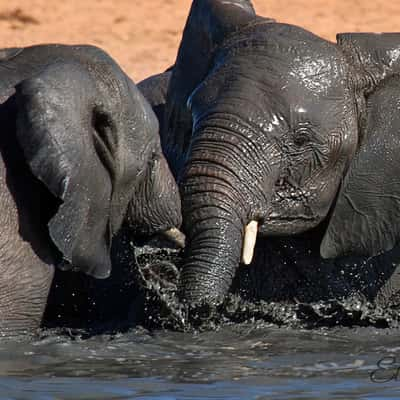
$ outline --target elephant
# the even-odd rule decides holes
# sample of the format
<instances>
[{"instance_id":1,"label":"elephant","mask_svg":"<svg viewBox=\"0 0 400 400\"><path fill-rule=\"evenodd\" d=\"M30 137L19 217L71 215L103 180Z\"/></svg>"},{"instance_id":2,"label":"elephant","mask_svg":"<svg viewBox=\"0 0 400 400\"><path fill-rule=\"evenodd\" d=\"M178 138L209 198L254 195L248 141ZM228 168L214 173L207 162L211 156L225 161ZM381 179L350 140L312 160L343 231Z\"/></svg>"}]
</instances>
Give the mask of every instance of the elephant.
<instances>
[{"instance_id":1,"label":"elephant","mask_svg":"<svg viewBox=\"0 0 400 400\"><path fill-rule=\"evenodd\" d=\"M0 198L2 227L0 238L0 331L6 335L35 331L41 323L55 269L79 271L94 278L105 279L110 275L112 265L110 250L114 238L123 227L132 236L164 232L176 235L181 224L181 215L179 191L161 150L157 119L149 105L135 85L108 54L95 46L38 45L33 47L4 49L0 51L0 124L2 132L0 148L1 194Z\"/></svg>"},{"instance_id":2,"label":"elephant","mask_svg":"<svg viewBox=\"0 0 400 400\"><path fill-rule=\"evenodd\" d=\"M192 305L202 303L217 304L230 291L245 286L247 292L268 300L283 299L314 301L333 296L359 296L373 300L396 298L399 284L397 267L400 263L400 254L396 245L399 239L400 189L397 174L400 166L398 132L400 121L397 111L399 102L400 34L346 33L338 34L336 43L323 39L300 27L258 16L249 0L193 0L172 72L157 77L163 88L156 96L148 78L143 92L155 106L163 105L161 144L181 192L183 222L186 244L179 290L181 299Z\"/></svg>"},{"instance_id":3,"label":"elephant","mask_svg":"<svg viewBox=\"0 0 400 400\"><path fill-rule=\"evenodd\" d=\"M172 74L173 66L162 73L157 74L146 79L145 79L138 83L138 88L143 95L151 106L158 120L159 124L159 129L160 135L164 130L164 123L165 107L167 92L170 80Z\"/></svg>"}]
</instances>

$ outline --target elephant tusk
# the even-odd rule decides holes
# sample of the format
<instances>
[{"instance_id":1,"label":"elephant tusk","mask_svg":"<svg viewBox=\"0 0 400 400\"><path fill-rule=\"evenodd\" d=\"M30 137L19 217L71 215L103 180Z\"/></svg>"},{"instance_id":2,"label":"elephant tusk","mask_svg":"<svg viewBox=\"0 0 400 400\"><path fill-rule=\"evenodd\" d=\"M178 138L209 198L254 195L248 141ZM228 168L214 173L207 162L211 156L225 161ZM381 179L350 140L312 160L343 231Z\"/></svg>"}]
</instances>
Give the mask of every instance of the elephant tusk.
<instances>
[{"instance_id":1,"label":"elephant tusk","mask_svg":"<svg viewBox=\"0 0 400 400\"><path fill-rule=\"evenodd\" d=\"M258 228L258 221L252 221L246 226L245 230L243 246L242 255L242 262L246 265L251 264L254 254L254 250L256 243L257 234Z\"/></svg>"},{"instance_id":2,"label":"elephant tusk","mask_svg":"<svg viewBox=\"0 0 400 400\"><path fill-rule=\"evenodd\" d=\"M184 248L185 246L186 237L185 236L179 229L175 228L172 228L168 230L163 232L162 231L162 235L169 240L175 244L180 248Z\"/></svg>"}]
</instances>

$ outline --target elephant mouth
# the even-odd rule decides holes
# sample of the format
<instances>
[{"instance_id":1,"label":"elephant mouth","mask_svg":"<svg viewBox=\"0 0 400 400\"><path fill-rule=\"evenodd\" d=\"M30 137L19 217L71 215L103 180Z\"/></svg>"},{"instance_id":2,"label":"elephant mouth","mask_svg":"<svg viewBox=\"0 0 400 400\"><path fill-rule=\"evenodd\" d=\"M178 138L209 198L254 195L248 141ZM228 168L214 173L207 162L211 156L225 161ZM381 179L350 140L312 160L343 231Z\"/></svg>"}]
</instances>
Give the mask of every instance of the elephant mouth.
<instances>
[{"instance_id":1,"label":"elephant mouth","mask_svg":"<svg viewBox=\"0 0 400 400\"><path fill-rule=\"evenodd\" d=\"M291 217L284 216L280 217L269 217L265 219L262 225L260 225L259 233L266 235L278 236L279 235L291 235L303 233L303 232L313 228L321 222L321 218L315 217L301 216Z\"/></svg>"},{"instance_id":2,"label":"elephant mouth","mask_svg":"<svg viewBox=\"0 0 400 400\"><path fill-rule=\"evenodd\" d=\"M260 226L260 233L267 235L285 235L298 234L314 227L320 223L323 217L317 214L312 206L310 193L304 190L289 188L284 190L281 188L275 192L265 218Z\"/></svg>"},{"instance_id":3,"label":"elephant mouth","mask_svg":"<svg viewBox=\"0 0 400 400\"><path fill-rule=\"evenodd\" d=\"M292 179L286 178L280 178L276 183L274 190L274 194L272 199L272 203L295 202L305 202L310 195L310 191L303 188L296 182Z\"/></svg>"},{"instance_id":4,"label":"elephant mouth","mask_svg":"<svg viewBox=\"0 0 400 400\"><path fill-rule=\"evenodd\" d=\"M263 236L272 236L293 235L300 234L316 227L320 222L320 218L304 216L288 217L287 216L274 218L270 217L261 221L252 220L245 226L243 238L242 253L241 262L246 265L249 265L253 259L257 236L259 234Z\"/></svg>"}]
</instances>

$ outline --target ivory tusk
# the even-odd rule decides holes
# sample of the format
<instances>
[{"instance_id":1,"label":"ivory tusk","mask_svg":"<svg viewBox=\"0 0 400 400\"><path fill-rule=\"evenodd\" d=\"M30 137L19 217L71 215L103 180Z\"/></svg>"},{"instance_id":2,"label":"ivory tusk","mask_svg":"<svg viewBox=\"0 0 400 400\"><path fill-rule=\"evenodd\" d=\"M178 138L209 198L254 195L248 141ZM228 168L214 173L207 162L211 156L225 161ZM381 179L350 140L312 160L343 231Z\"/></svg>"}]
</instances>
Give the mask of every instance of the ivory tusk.
<instances>
[{"instance_id":1,"label":"ivory tusk","mask_svg":"<svg viewBox=\"0 0 400 400\"><path fill-rule=\"evenodd\" d=\"M245 230L243 246L242 253L242 263L246 265L251 264L254 254L254 250L256 243L257 234L258 228L258 221L252 221L246 226Z\"/></svg>"},{"instance_id":2,"label":"ivory tusk","mask_svg":"<svg viewBox=\"0 0 400 400\"><path fill-rule=\"evenodd\" d=\"M169 240L177 245L178 247L183 248L185 247L185 242L186 240L185 235L178 229L176 228L172 228L168 230L163 232L162 231L162 235Z\"/></svg>"}]
</instances>

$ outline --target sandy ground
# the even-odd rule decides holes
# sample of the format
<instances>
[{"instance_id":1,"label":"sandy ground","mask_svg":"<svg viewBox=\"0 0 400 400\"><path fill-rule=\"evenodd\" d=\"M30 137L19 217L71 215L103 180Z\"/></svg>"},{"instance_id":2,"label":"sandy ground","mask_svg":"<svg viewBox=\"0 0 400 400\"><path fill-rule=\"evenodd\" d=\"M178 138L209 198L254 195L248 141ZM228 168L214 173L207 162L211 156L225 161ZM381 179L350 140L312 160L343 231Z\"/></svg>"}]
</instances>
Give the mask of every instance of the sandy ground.
<instances>
[{"instance_id":1,"label":"sandy ground","mask_svg":"<svg viewBox=\"0 0 400 400\"><path fill-rule=\"evenodd\" d=\"M61 43L78 44L89 43L99 46L108 51L134 80L138 81L149 75L163 70L173 63L191 1L185 0L70 0L59 1L38 0L0 0L0 47L23 46L39 43ZM280 21L300 25L328 39L334 40L336 32L353 31L400 31L400 2L390 0L253 0L258 14L275 18Z\"/></svg>"}]
</instances>

